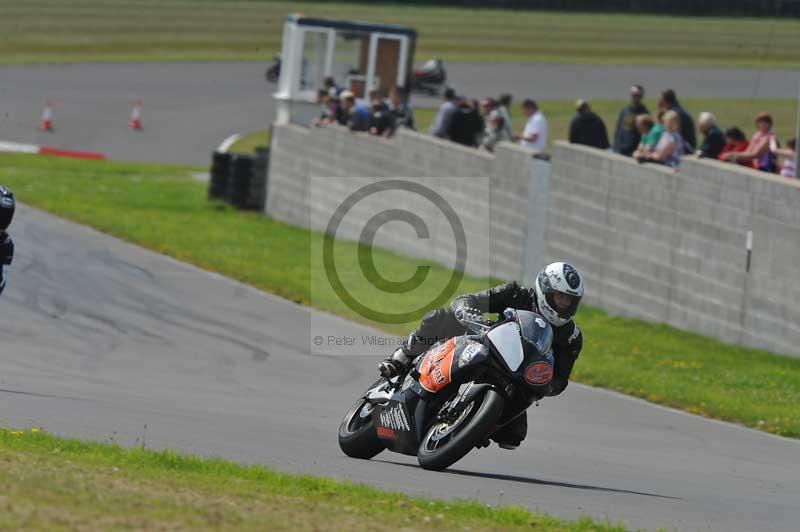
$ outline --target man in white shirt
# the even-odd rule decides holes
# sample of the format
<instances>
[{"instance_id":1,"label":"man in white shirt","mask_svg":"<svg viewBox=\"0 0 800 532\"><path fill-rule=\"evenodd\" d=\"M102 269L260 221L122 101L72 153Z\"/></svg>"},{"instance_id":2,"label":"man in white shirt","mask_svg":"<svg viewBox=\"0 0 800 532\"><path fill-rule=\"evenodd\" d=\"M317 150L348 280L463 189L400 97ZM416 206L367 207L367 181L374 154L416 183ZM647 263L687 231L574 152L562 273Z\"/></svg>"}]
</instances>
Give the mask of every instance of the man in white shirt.
<instances>
[{"instance_id":1,"label":"man in white shirt","mask_svg":"<svg viewBox=\"0 0 800 532\"><path fill-rule=\"evenodd\" d=\"M430 129L430 133L436 137L445 138L449 138L449 129L453 116L456 112L457 106L455 102L456 96L454 89L448 87L444 93L444 101L441 105L434 121Z\"/></svg>"},{"instance_id":2,"label":"man in white shirt","mask_svg":"<svg viewBox=\"0 0 800 532\"><path fill-rule=\"evenodd\" d=\"M548 138L548 130L547 121L534 100L530 99L525 99L522 103L522 111L527 120L522 136L519 139L521 145L536 151L545 152Z\"/></svg>"}]
</instances>

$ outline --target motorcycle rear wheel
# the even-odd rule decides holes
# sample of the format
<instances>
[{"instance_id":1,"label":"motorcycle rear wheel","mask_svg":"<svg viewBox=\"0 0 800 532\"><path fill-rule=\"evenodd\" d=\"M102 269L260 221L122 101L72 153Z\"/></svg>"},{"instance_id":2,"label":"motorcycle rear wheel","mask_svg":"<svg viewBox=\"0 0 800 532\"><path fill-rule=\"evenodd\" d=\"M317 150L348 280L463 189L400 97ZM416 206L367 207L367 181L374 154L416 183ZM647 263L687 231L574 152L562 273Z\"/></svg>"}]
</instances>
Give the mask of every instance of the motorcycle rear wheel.
<instances>
[{"instance_id":1,"label":"motorcycle rear wheel","mask_svg":"<svg viewBox=\"0 0 800 532\"><path fill-rule=\"evenodd\" d=\"M501 415L504 407L504 399L494 390L488 389L485 393L473 398L471 402L465 405L457 419L449 423L441 422L434 423L425 434L418 450L418 459L420 466L425 469L441 471L445 469L462 458L482 441Z\"/></svg>"}]
</instances>

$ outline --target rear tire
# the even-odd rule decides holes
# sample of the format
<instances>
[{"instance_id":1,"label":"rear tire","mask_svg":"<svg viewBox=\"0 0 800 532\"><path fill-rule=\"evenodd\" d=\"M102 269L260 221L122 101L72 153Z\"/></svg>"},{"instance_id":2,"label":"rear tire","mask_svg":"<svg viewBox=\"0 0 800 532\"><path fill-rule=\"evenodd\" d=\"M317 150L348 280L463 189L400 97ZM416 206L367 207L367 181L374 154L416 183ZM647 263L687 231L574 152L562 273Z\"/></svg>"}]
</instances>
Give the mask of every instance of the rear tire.
<instances>
[{"instance_id":1,"label":"rear tire","mask_svg":"<svg viewBox=\"0 0 800 532\"><path fill-rule=\"evenodd\" d=\"M481 443L502 413L504 405L504 399L494 390L488 389L485 393L473 399L469 404L464 407L463 414L454 422L455 427L445 425L441 423L435 423L425 434L418 450L418 460L421 467L431 470L443 470L462 458L480 443Z\"/></svg>"},{"instance_id":2,"label":"rear tire","mask_svg":"<svg viewBox=\"0 0 800 532\"><path fill-rule=\"evenodd\" d=\"M377 435L371 412L373 407L362 397L353 405L343 419L338 432L338 440L341 450L349 457L361 459L370 459L385 449L384 445Z\"/></svg>"}]
</instances>

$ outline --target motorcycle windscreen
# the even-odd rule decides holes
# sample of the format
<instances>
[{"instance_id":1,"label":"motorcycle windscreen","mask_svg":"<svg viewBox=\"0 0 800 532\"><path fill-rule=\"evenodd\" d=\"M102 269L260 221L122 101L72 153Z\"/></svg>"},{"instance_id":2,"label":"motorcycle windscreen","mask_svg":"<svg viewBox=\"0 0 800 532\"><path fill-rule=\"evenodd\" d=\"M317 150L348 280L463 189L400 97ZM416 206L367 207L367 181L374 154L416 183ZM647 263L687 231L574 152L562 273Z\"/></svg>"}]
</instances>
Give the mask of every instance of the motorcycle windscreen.
<instances>
[{"instance_id":1,"label":"motorcycle windscreen","mask_svg":"<svg viewBox=\"0 0 800 532\"><path fill-rule=\"evenodd\" d=\"M516 322L507 322L493 329L487 333L487 337L498 352L503 358L511 371L517 371L521 364L524 358L524 354L520 336L520 329Z\"/></svg>"},{"instance_id":2,"label":"motorcycle windscreen","mask_svg":"<svg viewBox=\"0 0 800 532\"><path fill-rule=\"evenodd\" d=\"M517 315L522 338L533 347L539 354L543 355L551 349L553 338L553 331L549 324L538 314L527 311L519 311Z\"/></svg>"}]
</instances>

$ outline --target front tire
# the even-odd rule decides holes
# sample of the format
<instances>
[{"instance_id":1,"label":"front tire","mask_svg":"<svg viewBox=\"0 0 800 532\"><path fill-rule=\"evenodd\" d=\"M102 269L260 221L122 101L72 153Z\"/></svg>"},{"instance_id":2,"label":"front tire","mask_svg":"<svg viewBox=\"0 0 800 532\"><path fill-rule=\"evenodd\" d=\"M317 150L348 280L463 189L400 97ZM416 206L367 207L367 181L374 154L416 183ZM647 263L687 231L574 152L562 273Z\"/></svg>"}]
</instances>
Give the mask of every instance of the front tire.
<instances>
[{"instance_id":1,"label":"front tire","mask_svg":"<svg viewBox=\"0 0 800 532\"><path fill-rule=\"evenodd\" d=\"M448 423L439 421L433 424L424 436L418 450L418 459L420 466L426 469L439 471L448 467L462 458L482 441L501 415L504 407L504 399L494 390L488 389L485 393L474 398L462 410L458 418Z\"/></svg>"},{"instance_id":2,"label":"front tire","mask_svg":"<svg viewBox=\"0 0 800 532\"><path fill-rule=\"evenodd\" d=\"M361 459L371 459L385 449L384 445L378 437L376 431L372 417L372 406L362 397L353 405L343 419L338 432L338 440L341 450L349 457Z\"/></svg>"}]
</instances>

